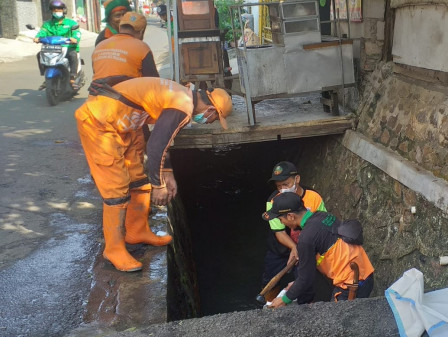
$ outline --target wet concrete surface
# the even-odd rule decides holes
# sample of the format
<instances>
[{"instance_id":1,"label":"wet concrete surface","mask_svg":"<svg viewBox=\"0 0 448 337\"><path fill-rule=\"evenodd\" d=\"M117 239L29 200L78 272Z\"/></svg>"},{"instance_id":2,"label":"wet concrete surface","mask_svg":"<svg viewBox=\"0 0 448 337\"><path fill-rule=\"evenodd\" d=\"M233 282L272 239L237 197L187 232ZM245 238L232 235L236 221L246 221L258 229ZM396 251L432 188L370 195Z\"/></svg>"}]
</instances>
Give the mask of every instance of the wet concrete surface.
<instances>
[{"instance_id":1,"label":"wet concrete surface","mask_svg":"<svg viewBox=\"0 0 448 337\"><path fill-rule=\"evenodd\" d=\"M166 301L167 291L167 247L154 247L141 244L139 245L127 245L127 249L135 258L143 263L143 270L138 272L126 273L118 271L107 261L100 254L97 258L92 271L93 277L92 288L88 298L84 318L84 324L95 322L104 327L112 327L117 330L122 330L143 325L165 322L167 318L167 305ZM151 225L153 232L162 234L167 231L166 207L162 207L151 214Z\"/></svg>"},{"instance_id":2,"label":"wet concrete surface","mask_svg":"<svg viewBox=\"0 0 448 337\"><path fill-rule=\"evenodd\" d=\"M130 246L130 250L146 263L143 272L123 276L102 259L101 199L92 182L78 137L73 113L84 101L87 96L87 86L82 88L79 95L69 101L60 102L57 106L49 107L45 97L45 92L36 90L42 81L37 68L35 55L31 52L28 57L6 64L0 62L0 100L1 104L0 147L0 290L0 336L63 336L87 319L99 320L118 328L146 322L152 309L156 315L155 322L162 322L166 316L165 293L166 249L157 247ZM166 30L158 29L158 19L148 26L147 33L159 64L167 45ZM81 53L86 65L84 69L88 80L92 75L90 56L96 36L88 40L84 37L81 43ZM157 40L161 33L164 39Z\"/></svg>"},{"instance_id":3,"label":"wet concrete surface","mask_svg":"<svg viewBox=\"0 0 448 337\"><path fill-rule=\"evenodd\" d=\"M79 325L82 321L84 301L90 287L91 279L85 272L89 267L91 256L97 254L98 246L91 239L95 236L96 226L89 224L78 224L64 214L60 213L54 213L49 225L54 232L54 237L44 243L33 253L26 258L15 263L11 268L5 269L0 272L0 282L1 286L0 299L0 336L39 336L60 335Z\"/></svg>"}]
</instances>

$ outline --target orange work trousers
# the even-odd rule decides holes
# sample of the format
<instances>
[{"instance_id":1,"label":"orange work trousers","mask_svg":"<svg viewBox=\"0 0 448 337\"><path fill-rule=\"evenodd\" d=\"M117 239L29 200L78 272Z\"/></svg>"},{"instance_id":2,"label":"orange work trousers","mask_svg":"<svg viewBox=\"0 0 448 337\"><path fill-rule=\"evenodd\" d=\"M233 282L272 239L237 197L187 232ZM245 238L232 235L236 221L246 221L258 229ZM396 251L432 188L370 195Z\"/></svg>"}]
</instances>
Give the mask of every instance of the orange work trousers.
<instances>
[{"instance_id":1,"label":"orange work trousers","mask_svg":"<svg viewBox=\"0 0 448 337\"><path fill-rule=\"evenodd\" d=\"M103 125L91 116L83 120L77 120L77 125L80 138L90 170L91 174L102 197L107 204L107 199L115 199L118 201L129 197L130 184L137 182L147 182L139 184L133 189L138 190L150 190L151 188L147 180L143 165L145 144L143 132L141 128L135 131L120 134L110 125Z\"/></svg>"}]
</instances>

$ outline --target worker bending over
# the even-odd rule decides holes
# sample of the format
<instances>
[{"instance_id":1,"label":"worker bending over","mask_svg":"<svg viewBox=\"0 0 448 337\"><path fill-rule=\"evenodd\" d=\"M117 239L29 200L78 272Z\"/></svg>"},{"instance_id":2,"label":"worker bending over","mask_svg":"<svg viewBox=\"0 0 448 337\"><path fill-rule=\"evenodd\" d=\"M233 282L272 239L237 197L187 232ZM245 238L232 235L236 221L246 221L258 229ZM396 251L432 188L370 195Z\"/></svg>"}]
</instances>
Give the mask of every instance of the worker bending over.
<instances>
[{"instance_id":1,"label":"worker bending over","mask_svg":"<svg viewBox=\"0 0 448 337\"><path fill-rule=\"evenodd\" d=\"M231 97L222 89L195 91L169 80L158 78L142 77L121 82L113 87L105 85L96 87L96 96L91 94L86 101L75 113L80 138L92 176L103 199L103 229L105 241L104 258L110 261L120 271L134 271L142 269L142 263L134 259L126 250L125 243L134 244L142 243L159 246L169 244L173 238L169 235L158 237L149 228L148 221L151 193L154 205L165 205L175 196L176 188L172 169L166 157L167 150L177 133L193 119L199 123L212 123L218 119L226 129L226 118L232 110ZM146 148L149 180L143 166L143 157L145 145L141 126L148 122L155 124Z\"/></svg>"},{"instance_id":2,"label":"worker bending over","mask_svg":"<svg viewBox=\"0 0 448 337\"><path fill-rule=\"evenodd\" d=\"M326 212L317 212L313 214L304 207L302 200L296 193L286 192L274 197L271 210L263 213L262 218L267 221L277 218L286 226L293 230L301 230L298 242L298 252L299 260L297 268L297 278L289 287L285 296L273 299L271 307L275 308L283 306L297 299L298 304L310 303L314 296L313 283L316 269L332 281L334 287L332 296L335 301L348 299L349 291L347 285L353 284L356 277L350 266L353 261L359 266L359 281L357 293L358 298L369 297L373 287L373 275L374 269L366 253L361 245L346 243L337 232L336 228L342 224L334 215Z\"/></svg>"}]
</instances>

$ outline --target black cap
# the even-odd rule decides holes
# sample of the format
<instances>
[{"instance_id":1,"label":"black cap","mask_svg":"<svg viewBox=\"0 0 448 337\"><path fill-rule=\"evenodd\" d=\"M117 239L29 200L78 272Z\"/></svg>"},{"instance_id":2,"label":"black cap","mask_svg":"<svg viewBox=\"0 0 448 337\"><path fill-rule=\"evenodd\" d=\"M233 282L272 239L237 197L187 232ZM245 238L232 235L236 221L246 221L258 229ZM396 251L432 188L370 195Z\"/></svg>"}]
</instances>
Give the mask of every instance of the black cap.
<instances>
[{"instance_id":1,"label":"black cap","mask_svg":"<svg viewBox=\"0 0 448 337\"><path fill-rule=\"evenodd\" d=\"M265 221L269 221L291 212L298 212L306 209L305 208L302 199L300 196L293 192L284 192L286 193L281 193L276 196L272 201L272 208L268 211L263 213L262 217Z\"/></svg>"},{"instance_id":2,"label":"black cap","mask_svg":"<svg viewBox=\"0 0 448 337\"><path fill-rule=\"evenodd\" d=\"M287 179L292 176L296 176L298 173L298 171L296 167L293 163L286 161L282 161L275 165L272 173L272 177L270 178L268 182L273 181L282 181Z\"/></svg>"}]
</instances>

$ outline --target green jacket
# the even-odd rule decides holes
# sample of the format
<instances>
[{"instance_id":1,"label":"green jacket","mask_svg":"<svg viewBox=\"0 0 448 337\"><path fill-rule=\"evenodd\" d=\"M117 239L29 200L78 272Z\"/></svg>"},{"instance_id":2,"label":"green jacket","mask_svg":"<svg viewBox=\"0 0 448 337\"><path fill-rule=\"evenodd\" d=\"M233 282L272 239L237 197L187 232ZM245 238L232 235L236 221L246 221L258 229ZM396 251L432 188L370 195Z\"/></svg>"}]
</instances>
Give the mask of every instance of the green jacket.
<instances>
[{"instance_id":1,"label":"green jacket","mask_svg":"<svg viewBox=\"0 0 448 337\"><path fill-rule=\"evenodd\" d=\"M81 38L81 33L79 29L73 30L72 32L71 27L79 24L73 20L65 18L61 21L58 19L53 18L43 23L41 28L36 37L59 36L70 38L75 38L78 42L75 46L74 44L66 45L62 45L70 49L75 50L79 53L79 42Z\"/></svg>"}]
</instances>

